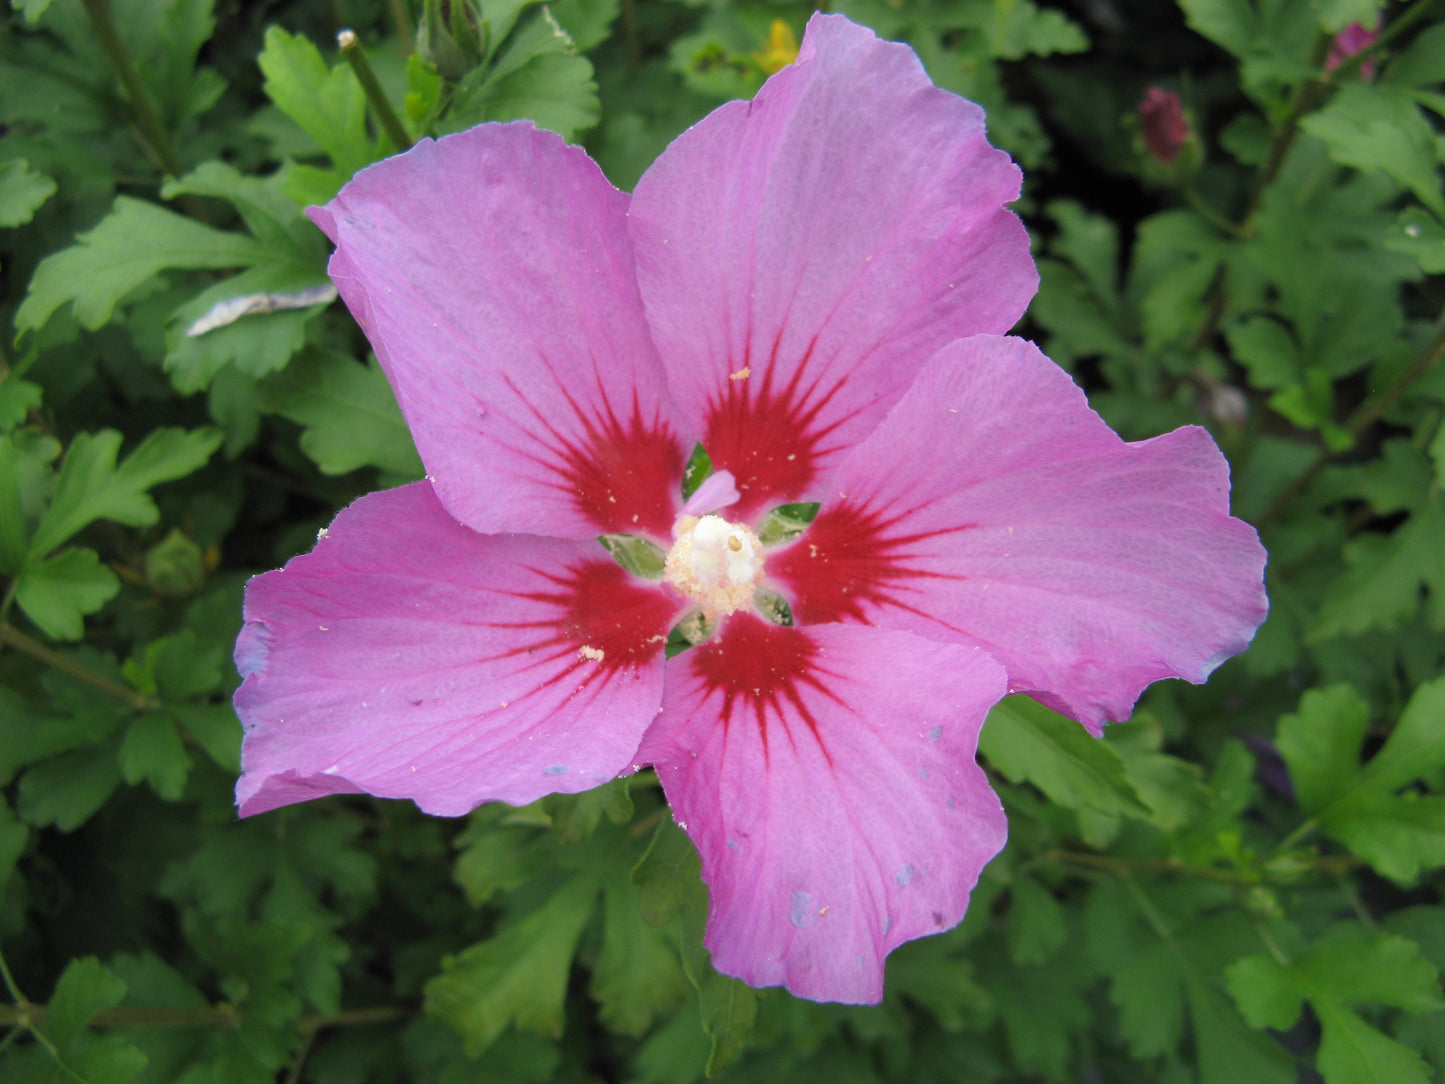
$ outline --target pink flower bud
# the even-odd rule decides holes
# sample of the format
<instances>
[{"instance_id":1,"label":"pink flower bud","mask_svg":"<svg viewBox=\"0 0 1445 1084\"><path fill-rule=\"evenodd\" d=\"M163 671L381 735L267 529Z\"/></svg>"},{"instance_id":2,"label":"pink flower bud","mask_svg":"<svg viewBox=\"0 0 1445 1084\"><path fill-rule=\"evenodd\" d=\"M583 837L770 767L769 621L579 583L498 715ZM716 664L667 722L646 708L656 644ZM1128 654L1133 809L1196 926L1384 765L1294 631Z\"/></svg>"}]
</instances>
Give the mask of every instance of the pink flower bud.
<instances>
[{"instance_id":1,"label":"pink flower bud","mask_svg":"<svg viewBox=\"0 0 1445 1084\"><path fill-rule=\"evenodd\" d=\"M1150 154L1164 166L1169 167L1175 163L1183 146L1193 135L1190 125L1184 114L1182 104L1178 95L1161 87L1156 86L1148 89L1138 107L1144 143Z\"/></svg>"},{"instance_id":2,"label":"pink flower bud","mask_svg":"<svg viewBox=\"0 0 1445 1084\"><path fill-rule=\"evenodd\" d=\"M1325 72L1333 71L1349 58L1370 46L1379 36L1379 24L1373 30L1365 28L1362 24L1355 22L1336 35L1325 63ZM1361 67L1361 78L1368 79L1373 76L1375 65L1373 60L1367 60Z\"/></svg>"}]
</instances>

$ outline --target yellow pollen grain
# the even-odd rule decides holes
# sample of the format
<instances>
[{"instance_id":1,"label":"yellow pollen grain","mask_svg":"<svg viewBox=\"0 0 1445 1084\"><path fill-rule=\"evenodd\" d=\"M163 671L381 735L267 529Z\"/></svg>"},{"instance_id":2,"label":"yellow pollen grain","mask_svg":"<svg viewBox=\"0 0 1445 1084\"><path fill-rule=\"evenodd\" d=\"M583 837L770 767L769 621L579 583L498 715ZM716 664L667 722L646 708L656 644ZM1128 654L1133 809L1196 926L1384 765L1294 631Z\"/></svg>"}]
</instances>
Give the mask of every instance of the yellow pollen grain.
<instances>
[{"instance_id":1,"label":"yellow pollen grain","mask_svg":"<svg viewBox=\"0 0 1445 1084\"><path fill-rule=\"evenodd\" d=\"M744 367L729 374L729 379L735 381L747 379L751 375L751 371L750 367Z\"/></svg>"},{"instance_id":2,"label":"yellow pollen grain","mask_svg":"<svg viewBox=\"0 0 1445 1084\"><path fill-rule=\"evenodd\" d=\"M578 654L581 658L596 661L602 661L605 655L603 650L590 645L584 645L578 649Z\"/></svg>"}]
</instances>

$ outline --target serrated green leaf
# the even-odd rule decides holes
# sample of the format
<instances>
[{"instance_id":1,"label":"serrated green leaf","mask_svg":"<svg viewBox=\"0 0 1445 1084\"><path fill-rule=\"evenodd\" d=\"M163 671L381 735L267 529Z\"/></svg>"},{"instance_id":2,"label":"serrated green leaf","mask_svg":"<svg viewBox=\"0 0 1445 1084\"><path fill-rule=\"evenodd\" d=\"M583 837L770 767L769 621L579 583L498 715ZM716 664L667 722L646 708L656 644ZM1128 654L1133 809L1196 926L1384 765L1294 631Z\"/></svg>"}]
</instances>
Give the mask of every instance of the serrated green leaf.
<instances>
[{"instance_id":1,"label":"serrated green leaf","mask_svg":"<svg viewBox=\"0 0 1445 1084\"><path fill-rule=\"evenodd\" d=\"M1324 689L1307 691L1302 697L1297 713L1285 716L1279 722L1276 743L1287 764L1300 806L1306 813L1315 813L1325 808L1352 784L1359 772L1360 749L1369 723L1369 707L1350 685L1337 685Z\"/></svg>"},{"instance_id":2,"label":"serrated green leaf","mask_svg":"<svg viewBox=\"0 0 1445 1084\"><path fill-rule=\"evenodd\" d=\"M588 876L577 876L561 887L543 906L508 927L495 936L443 961L443 971L426 985L426 1011L447 1023L461 1036L468 1051L475 1057L492 1044L508 1026L551 1036L561 1035L568 975L581 931L593 909L599 886Z\"/></svg>"},{"instance_id":3,"label":"serrated green leaf","mask_svg":"<svg viewBox=\"0 0 1445 1084\"><path fill-rule=\"evenodd\" d=\"M68 449L56 487L54 500L41 520L29 545L33 557L46 555L96 519L107 519L130 526L148 526L156 522L160 513L147 493L152 486L189 475L205 464L221 442L221 433L212 429L187 430L164 428L154 430L117 466L116 459L123 437L115 430L79 434Z\"/></svg>"},{"instance_id":4,"label":"serrated green leaf","mask_svg":"<svg viewBox=\"0 0 1445 1084\"><path fill-rule=\"evenodd\" d=\"M1302 129L1325 142L1332 160L1363 171L1381 171L1414 193L1434 214L1445 219L1445 197L1442 193L1434 129L1406 90L1382 85L1352 85L1344 87L1322 110L1303 119Z\"/></svg>"},{"instance_id":5,"label":"serrated green leaf","mask_svg":"<svg viewBox=\"0 0 1445 1084\"><path fill-rule=\"evenodd\" d=\"M231 703L219 704L184 704L168 706L167 711L179 721L213 761L226 772L239 772L242 729Z\"/></svg>"},{"instance_id":6,"label":"serrated green leaf","mask_svg":"<svg viewBox=\"0 0 1445 1084\"><path fill-rule=\"evenodd\" d=\"M284 195L279 177L274 175L265 179L246 174L219 160L211 160L202 164L182 178L169 180L162 186L161 195L168 200L187 194L224 199L240 214L248 232L265 246L271 259L277 261L289 260L324 276L326 248L322 234L307 219L298 205Z\"/></svg>"},{"instance_id":7,"label":"serrated green leaf","mask_svg":"<svg viewBox=\"0 0 1445 1084\"><path fill-rule=\"evenodd\" d=\"M980 737L979 750L993 765L1014 782L1029 781L1058 803L1070 809L1088 808L1102 813L1146 816L1150 812L1127 777L1120 755L1106 743L1093 738L1078 724L1024 696L1012 696L998 703L990 712Z\"/></svg>"},{"instance_id":8,"label":"serrated green leaf","mask_svg":"<svg viewBox=\"0 0 1445 1084\"><path fill-rule=\"evenodd\" d=\"M207 388L219 371L230 363L249 377L260 378L282 369L305 346L307 325L330 301L324 300L309 308L251 314L195 336L188 332L197 320L223 301L260 295L293 294L312 289L317 279L309 272L299 274L289 267L259 266L212 286L176 312L167 334L165 366L177 390L187 395Z\"/></svg>"},{"instance_id":9,"label":"serrated green leaf","mask_svg":"<svg viewBox=\"0 0 1445 1084\"><path fill-rule=\"evenodd\" d=\"M589 991L599 1005L599 1017L608 1029L618 1034L638 1036L644 1033L657 1017L670 1011L684 999L687 988L675 947L663 932L642 921L638 887L629 880L626 868L613 865L604 881L602 946L593 968Z\"/></svg>"},{"instance_id":10,"label":"serrated green leaf","mask_svg":"<svg viewBox=\"0 0 1445 1084\"><path fill-rule=\"evenodd\" d=\"M1243 1015L1256 1027L1289 1028L1297 1017L1303 1000L1308 999L1321 1022L1323 1033L1317 1065L1328 1084L1393 1084L1397 1081L1424 1082L1430 1076L1418 1054L1368 1025L1349 1006L1365 1003L1387 1004L1414 1012L1429 1012L1445 1006L1438 988L1436 967L1419 955L1418 947L1407 939L1387 934L1374 934L1362 937L1346 926L1347 936L1323 942L1288 965L1263 955L1241 959L1229 968L1225 980Z\"/></svg>"},{"instance_id":11,"label":"serrated green leaf","mask_svg":"<svg viewBox=\"0 0 1445 1084\"><path fill-rule=\"evenodd\" d=\"M191 766L191 759L180 739L173 721L161 713L153 712L141 716L132 723L120 746L118 757L122 775L126 782L133 785L145 780L162 799L175 802L182 794Z\"/></svg>"},{"instance_id":12,"label":"serrated green leaf","mask_svg":"<svg viewBox=\"0 0 1445 1084\"><path fill-rule=\"evenodd\" d=\"M1226 986L1246 1021L1254 1028L1288 1029L1298 1019L1304 997L1296 989L1288 968L1272 958L1260 955L1243 958L1230 966L1226 973Z\"/></svg>"},{"instance_id":13,"label":"serrated green leaf","mask_svg":"<svg viewBox=\"0 0 1445 1084\"><path fill-rule=\"evenodd\" d=\"M1082 52L1088 48L1089 42L1083 30L1059 11L1040 8L1029 0L1014 0L1009 3L995 6L990 28L990 55L1003 60L1017 60L1027 56L1041 56Z\"/></svg>"},{"instance_id":14,"label":"serrated green leaf","mask_svg":"<svg viewBox=\"0 0 1445 1084\"><path fill-rule=\"evenodd\" d=\"M1197 32L1218 44L1236 56L1243 56L1249 49L1254 31L1254 17L1249 0L1180 0L1188 25Z\"/></svg>"},{"instance_id":15,"label":"serrated green leaf","mask_svg":"<svg viewBox=\"0 0 1445 1084\"><path fill-rule=\"evenodd\" d=\"M16 376L12 373L0 378L0 433L5 433L22 423L28 414L39 406L42 400L42 390L40 386Z\"/></svg>"},{"instance_id":16,"label":"serrated green leaf","mask_svg":"<svg viewBox=\"0 0 1445 1084\"><path fill-rule=\"evenodd\" d=\"M552 827L563 843L573 844L590 839L604 816L615 825L624 824L631 819L633 808L628 779L620 779L578 794L554 794L543 799L543 807L552 819Z\"/></svg>"},{"instance_id":17,"label":"serrated green leaf","mask_svg":"<svg viewBox=\"0 0 1445 1084\"><path fill-rule=\"evenodd\" d=\"M304 37L292 35L274 25L267 30L264 48L256 60L266 79L263 88L274 104L300 127L329 156L344 180L374 159L374 150L366 129L366 105L363 90L347 63L329 67L316 46Z\"/></svg>"},{"instance_id":18,"label":"serrated green leaf","mask_svg":"<svg viewBox=\"0 0 1445 1084\"><path fill-rule=\"evenodd\" d=\"M126 984L92 956L72 960L62 973L47 1006L46 1029L49 1038L58 1046L68 1046L78 1038L96 1012L119 1004L126 992Z\"/></svg>"},{"instance_id":19,"label":"serrated green leaf","mask_svg":"<svg viewBox=\"0 0 1445 1084\"><path fill-rule=\"evenodd\" d=\"M1413 882L1423 870L1445 862L1445 797L1395 793L1415 780L1445 767L1445 735L1438 723L1445 714L1445 678L1419 687L1382 749L1363 768L1358 765L1369 714L1348 687L1306 694L1299 714L1282 719L1278 743L1296 783L1303 810L1313 814L1323 831L1343 844L1386 876L1403 883Z\"/></svg>"},{"instance_id":20,"label":"serrated green leaf","mask_svg":"<svg viewBox=\"0 0 1445 1084\"><path fill-rule=\"evenodd\" d=\"M285 370L264 380L260 388L263 406L307 427L300 446L324 473L341 474L371 464L404 476L421 477L421 463L386 378L376 363L364 366L343 355L312 348L297 356Z\"/></svg>"},{"instance_id":21,"label":"serrated green leaf","mask_svg":"<svg viewBox=\"0 0 1445 1084\"><path fill-rule=\"evenodd\" d=\"M88 1084L127 1084L146 1068L149 1060L143 1052L119 1036L105 1036L86 1043L82 1049L72 1053L64 1059L67 1068Z\"/></svg>"},{"instance_id":22,"label":"serrated green leaf","mask_svg":"<svg viewBox=\"0 0 1445 1084\"><path fill-rule=\"evenodd\" d=\"M630 875L632 880L640 889L639 906L644 921L653 926L664 925L688 908L706 905L706 892L700 877L701 864L696 850L684 832L671 820L663 819L655 831L647 850Z\"/></svg>"},{"instance_id":23,"label":"serrated green leaf","mask_svg":"<svg viewBox=\"0 0 1445 1084\"><path fill-rule=\"evenodd\" d=\"M1445 626L1445 505L1440 494L1433 491L1410 519L1387 536L1365 534L1347 544L1343 553L1350 567L1330 585L1327 596L1307 637L1311 642L1382 628L1392 628L1416 614L1422 606L1421 588L1429 589L1425 604L1428 622L1437 629Z\"/></svg>"},{"instance_id":24,"label":"serrated green leaf","mask_svg":"<svg viewBox=\"0 0 1445 1084\"><path fill-rule=\"evenodd\" d=\"M15 319L17 331L39 331L62 304L70 303L77 320L85 327L94 330L109 322L117 304L132 291L167 270L241 268L267 259L267 250L250 236L218 230L147 202L120 195L110 213L93 229L77 237L77 244L48 256L37 268Z\"/></svg>"},{"instance_id":25,"label":"serrated green leaf","mask_svg":"<svg viewBox=\"0 0 1445 1084\"><path fill-rule=\"evenodd\" d=\"M1147 345L1152 349L1185 341L1203 322L1207 297L1226 252L1217 232L1193 211L1169 211L1152 216L1139 224L1130 279L1131 293L1136 296Z\"/></svg>"},{"instance_id":26,"label":"serrated green leaf","mask_svg":"<svg viewBox=\"0 0 1445 1084\"><path fill-rule=\"evenodd\" d=\"M454 132L483 120L529 119L569 140L596 124L601 112L591 62L577 54L574 44L546 7L541 7L524 16L488 62L461 82L441 129ZM488 20L498 38L504 32L490 14Z\"/></svg>"},{"instance_id":27,"label":"serrated green leaf","mask_svg":"<svg viewBox=\"0 0 1445 1084\"><path fill-rule=\"evenodd\" d=\"M1020 877L1011 882L1007 936L1010 955L1016 963L1028 965L1042 963L1063 946L1068 936L1063 909L1051 892L1032 877Z\"/></svg>"},{"instance_id":28,"label":"serrated green leaf","mask_svg":"<svg viewBox=\"0 0 1445 1084\"><path fill-rule=\"evenodd\" d=\"M37 827L53 826L63 832L69 832L83 824L102 806L122 780L113 749L105 747L94 747L75 751L51 759L28 769L20 779L16 812L28 823Z\"/></svg>"},{"instance_id":29,"label":"serrated green leaf","mask_svg":"<svg viewBox=\"0 0 1445 1084\"><path fill-rule=\"evenodd\" d=\"M61 446L53 437L24 429L0 435L0 572L13 577L22 570L29 556L28 527L38 520L51 494L54 478L50 465L60 454Z\"/></svg>"},{"instance_id":30,"label":"serrated green leaf","mask_svg":"<svg viewBox=\"0 0 1445 1084\"><path fill-rule=\"evenodd\" d=\"M1323 1033L1316 1065L1326 1084L1428 1084L1433 1075L1419 1053L1370 1026L1358 1015L1329 1002L1314 1005Z\"/></svg>"},{"instance_id":31,"label":"serrated green leaf","mask_svg":"<svg viewBox=\"0 0 1445 1084\"><path fill-rule=\"evenodd\" d=\"M49 637L58 640L74 640L84 635L83 617L98 610L119 592L120 582L114 572L103 564L93 550L78 547L67 549L26 567L18 579L15 594L16 605Z\"/></svg>"},{"instance_id":32,"label":"serrated green leaf","mask_svg":"<svg viewBox=\"0 0 1445 1084\"><path fill-rule=\"evenodd\" d=\"M703 1027L713 1042L706 1068L707 1075L712 1076L733 1063L745 1050L756 1023L760 993L739 980L713 971L699 982L699 998Z\"/></svg>"},{"instance_id":33,"label":"serrated green leaf","mask_svg":"<svg viewBox=\"0 0 1445 1084\"><path fill-rule=\"evenodd\" d=\"M26 159L16 159L0 165L0 228L12 228L29 222L39 208L55 193L57 186L53 178L45 174L32 171Z\"/></svg>"}]
</instances>

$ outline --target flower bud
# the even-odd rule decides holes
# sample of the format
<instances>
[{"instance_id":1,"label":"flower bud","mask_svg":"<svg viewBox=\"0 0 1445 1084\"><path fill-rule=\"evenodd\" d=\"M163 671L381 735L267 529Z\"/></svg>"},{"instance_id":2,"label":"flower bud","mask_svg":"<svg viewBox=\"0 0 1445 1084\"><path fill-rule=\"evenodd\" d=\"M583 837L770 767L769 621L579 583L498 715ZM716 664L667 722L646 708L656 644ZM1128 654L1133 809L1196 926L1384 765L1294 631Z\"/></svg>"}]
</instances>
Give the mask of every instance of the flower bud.
<instances>
[{"instance_id":1,"label":"flower bud","mask_svg":"<svg viewBox=\"0 0 1445 1084\"><path fill-rule=\"evenodd\" d=\"M486 28L475 0L425 0L416 35L417 51L421 58L435 66L444 79L454 82L460 79L484 58L486 46Z\"/></svg>"},{"instance_id":2,"label":"flower bud","mask_svg":"<svg viewBox=\"0 0 1445 1084\"><path fill-rule=\"evenodd\" d=\"M1165 167L1173 167L1187 141L1193 140L1193 132L1178 95L1161 87L1155 86L1147 90L1138 108L1144 144L1150 155Z\"/></svg>"},{"instance_id":3,"label":"flower bud","mask_svg":"<svg viewBox=\"0 0 1445 1084\"><path fill-rule=\"evenodd\" d=\"M1325 63L1325 71L1330 73L1351 57L1369 47L1379 36L1379 23L1372 31L1356 21L1347 27L1335 37ZM1372 78L1375 68L1374 59L1364 61L1360 69L1361 77L1366 80Z\"/></svg>"}]
</instances>

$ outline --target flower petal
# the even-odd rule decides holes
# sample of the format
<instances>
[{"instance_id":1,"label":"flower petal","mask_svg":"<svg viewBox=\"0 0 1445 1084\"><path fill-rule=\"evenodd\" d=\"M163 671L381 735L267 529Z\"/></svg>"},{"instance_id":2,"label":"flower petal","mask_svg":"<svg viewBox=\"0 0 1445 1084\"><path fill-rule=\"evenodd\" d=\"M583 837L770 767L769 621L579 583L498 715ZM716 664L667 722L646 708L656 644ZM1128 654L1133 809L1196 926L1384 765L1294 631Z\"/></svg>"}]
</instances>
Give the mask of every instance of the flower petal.
<instances>
[{"instance_id":1,"label":"flower petal","mask_svg":"<svg viewBox=\"0 0 1445 1084\"><path fill-rule=\"evenodd\" d=\"M1170 676L1201 683L1221 661L1245 649L1268 609L1262 581L1265 553L1253 528L1228 515L1229 466L1206 431L1194 426L1127 445L1090 409L1080 388L1032 344L1019 339L983 336L950 345L934 357L888 419L847 457L835 477L837 491L796 544L768 556L768 574L786 587L798 623L860 621L984 647L1008 669L1010 686L1078 719L1097 734L1106 720L1126 718L1145 684Z\"/></svg>"},{"instance_id":2,"label":"flower petal","mask_svg":"<svg viewBox=\"0 0 1445 1084\"><path fill-rule=\"evenodd\" d=\"M645 739L638 759L654 764L677 818L698 846L711 896L706 942L717 968L754 986L783 985L798 996L858 1004L881 999L885 955L904 941L947 929L961 920L980 871L1006 840L1006 817L973 756L986 710L1004 694L1005 674L985 653L895 632L840 625L803 630L770 626L744 612L728 619L718 637L669 662L663 712Z\"/></svg>"},{"instance_id":3,"label":"flower petal","mask_svg":"<svg viewBox=\"0 0 1445 1084\"><path fill-rule=\"evenodd\" d=\"M1018 196L1021 175L1005 153L988 146L980 107L932 86L914 53L838 16L813 16L796 64L771 77L753 101L725 104L676 140L639 181L629 212L643 297L673 395L700 433L715 466L732 471L743 494L742 519L780 502L816 496L824 472L842 451L876 425L932 352L958 336L1006 331L1023 312L1038 283L1025 230L1003 206Z\"/></svg>"},{"instance_id":4,"label":"flower petal","mask_svg":"<svg viewBox=\"0 0 1445 1084\"><path fill-rule=\"evenodd\" d=\"M234 698L246 730L238 802L243 816L334 792L410 798L428 813L455 817L490 799L522 805L548 793L587 790L626 769L661 700L664 639L677 605L599 555L599 546L525 536L484 536L454 522L425 482L363 497L339 515L312 552L250 582L235 660L245 679Z\"/></svg>"},{"instance_id":5,"label":"flower petal","mask_svg":"<svg viewBox=\"0 0 1445 1084\"><path fill-rule=\"evenodd\" d=\"M384 367L442 503L474 530L585 538L608 532L648 532L665 539L676 514L683 465L692 443L684 445L643 316L626 225L628 198L613 188L586 154L553 134L521 124L485 124L438 141L422 140L412 150L362 170L325 208L311 208L312 217L337 245L329 271Z\"/></svg>"}]
</instances>

